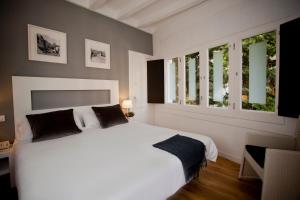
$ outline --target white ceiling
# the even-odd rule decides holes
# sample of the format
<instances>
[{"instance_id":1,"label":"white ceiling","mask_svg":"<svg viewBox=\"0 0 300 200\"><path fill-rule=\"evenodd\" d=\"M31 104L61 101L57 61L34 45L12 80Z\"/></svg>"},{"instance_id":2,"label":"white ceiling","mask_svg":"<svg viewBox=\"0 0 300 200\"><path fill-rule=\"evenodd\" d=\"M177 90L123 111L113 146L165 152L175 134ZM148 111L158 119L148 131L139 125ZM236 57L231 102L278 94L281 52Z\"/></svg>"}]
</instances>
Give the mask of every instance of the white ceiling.
<instances>
[{"instance_id":1,"label":"white ceiling","mask_svg":"<svg viewBox=\"0 0 300 200\"><path fill-rule=\"evenodd\" d=\"M154 33L158 24L163 21L171 17L181 13L199 5L209 0L65 0L67 1L86 8L124 23L142 30L150 33Z\"/></svg>"}]
</instances>

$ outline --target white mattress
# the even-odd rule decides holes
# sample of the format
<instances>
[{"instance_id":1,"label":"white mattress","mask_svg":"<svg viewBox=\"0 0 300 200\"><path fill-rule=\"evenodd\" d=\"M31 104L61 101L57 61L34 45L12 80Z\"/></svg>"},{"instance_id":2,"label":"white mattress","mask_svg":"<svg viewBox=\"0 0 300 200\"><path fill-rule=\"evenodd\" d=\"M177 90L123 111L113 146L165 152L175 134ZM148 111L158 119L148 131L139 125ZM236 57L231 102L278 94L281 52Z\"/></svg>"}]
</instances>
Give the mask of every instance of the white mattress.
<instances>
[{"instance_id":1,"label":"white mattress","mask_svg":"<svg viewBox=\"0 0 300 200\"><path fill-rule=\"evenodd\" d=\"M62 138L40 142L33 143L19 144L15 145L15 169L16 183L20 200L104 200L160 200L165 199L173 194L181 187L185 184L185 179L182 165L179 159L171 154L153 147L152 145L179 133L202 141L206 146L206 156L208 160L216 161L217 155L217 149L211 138L198 134L187 133L149 125L131 122L127 124L117 126L106 129L92 129L79 134Z\"/></svg>"}]
</instances>

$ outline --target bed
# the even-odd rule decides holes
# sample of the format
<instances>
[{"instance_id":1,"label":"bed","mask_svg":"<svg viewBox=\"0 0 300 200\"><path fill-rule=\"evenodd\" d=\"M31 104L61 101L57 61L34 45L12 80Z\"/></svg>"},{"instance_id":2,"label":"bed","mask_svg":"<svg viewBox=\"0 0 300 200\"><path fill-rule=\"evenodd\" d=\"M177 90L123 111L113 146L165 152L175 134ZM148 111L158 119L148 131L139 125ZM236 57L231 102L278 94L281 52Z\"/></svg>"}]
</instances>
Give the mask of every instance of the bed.
<instances>
[{"instance_id":1,"label":"bed","mask_svg":"<svg viewBox=\"0 0 300 200\"><path fill-rule=\"evenodd\" d=\"M166 199L173 194L186 183L181 161L175 156L152 146L154 144L177 134L184 135L202 141L206 147L206 160L216 161L218 151L212 139L203 135L179 131L136 122L131 122L104 129L100 128L85 129L82 133L45 141L35 142L26 141L14 143L14 175L20 200L60 200L98 199L151 200L161 200ZM79 89L74 84L75 79L64 79L40 78L36 80L32 77L13 77L15 124L17 128L27 112L31 111L30 98L28 92L38 88L44 90L46 84L48 89ZM111 104L118 102L118 88L115 82L108 81L105 88L111 90ZM15 94L21 89L25 99L25 105L15 99ZM83 80L80 89L90 89L91 84ZM105 85L97 84L97 89L103 89ZM64 84L56 83L63 80ZM42 84L32 84L37 81Z\"/></svg>"}]
</instances>

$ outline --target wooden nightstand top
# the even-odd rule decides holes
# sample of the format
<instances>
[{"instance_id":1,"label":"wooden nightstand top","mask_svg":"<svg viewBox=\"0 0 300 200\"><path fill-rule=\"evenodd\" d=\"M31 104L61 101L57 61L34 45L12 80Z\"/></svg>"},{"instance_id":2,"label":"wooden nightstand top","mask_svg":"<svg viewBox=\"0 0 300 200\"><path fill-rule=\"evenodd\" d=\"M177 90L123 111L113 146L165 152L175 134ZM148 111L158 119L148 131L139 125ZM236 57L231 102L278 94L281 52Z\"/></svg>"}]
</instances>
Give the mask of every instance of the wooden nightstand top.
<instances>
[{"instance_id":1,"label":"wooden nightstand top","mask_svg":"<svg viewBox=\"0 0 300 200\"><path fill-rule=\"evenodd\" d=\"M9 158L10 154L11 148L6 149L0 150L0 159L5 158Z\"/></svg>"}]
</instances>

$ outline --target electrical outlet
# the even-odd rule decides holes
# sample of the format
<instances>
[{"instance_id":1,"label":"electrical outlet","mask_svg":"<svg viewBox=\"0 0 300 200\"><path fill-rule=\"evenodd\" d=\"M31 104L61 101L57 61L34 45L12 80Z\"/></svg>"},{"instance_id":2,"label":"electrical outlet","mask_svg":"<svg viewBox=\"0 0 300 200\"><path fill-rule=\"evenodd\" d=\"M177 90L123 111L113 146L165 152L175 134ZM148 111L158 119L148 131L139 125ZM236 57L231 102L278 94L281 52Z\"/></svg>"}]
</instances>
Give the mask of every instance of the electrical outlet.
<instances>
[{"instance_id":1,"label":"electrical outlet","mask_svg":"<svg viewBox=\"0 0 300 200\"><path fill-rule=\"evenodd\" d=\"M5 115L0 115L0 122L5 122Z\"/></svg>"}]
</instances>

